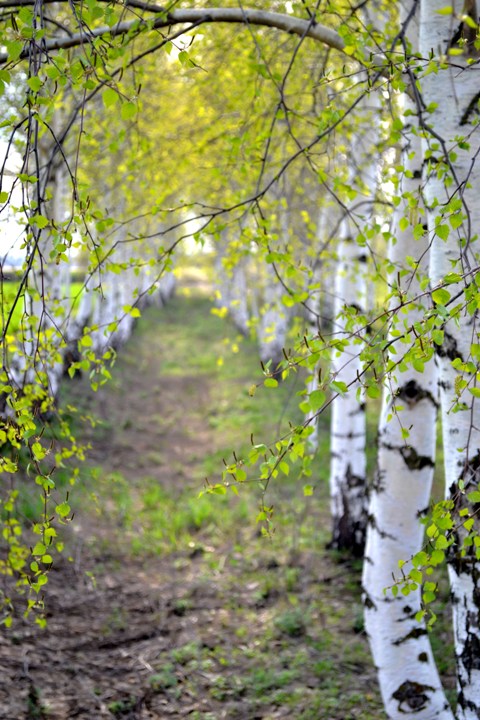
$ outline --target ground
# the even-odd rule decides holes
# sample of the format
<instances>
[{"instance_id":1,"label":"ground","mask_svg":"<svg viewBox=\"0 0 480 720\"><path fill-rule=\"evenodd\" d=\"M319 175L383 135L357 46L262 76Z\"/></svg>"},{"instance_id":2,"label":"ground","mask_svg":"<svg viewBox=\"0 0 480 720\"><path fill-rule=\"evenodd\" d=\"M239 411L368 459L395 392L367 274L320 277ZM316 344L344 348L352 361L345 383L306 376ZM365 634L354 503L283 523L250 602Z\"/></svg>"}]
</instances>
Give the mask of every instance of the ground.
<instances>
[{"instance_id":1,"label":"ground","mask_svg":"<svg viewBox=\"0 0 480 720\"><path fill-rule=\"evenodd\" d=\"M255 418L246 388L258 366L256 358L241 359L242 353L255 354L250 343L237 348L234 332L225 344L219 319L208 315L208 302L178 298L169 309L151 309L118 359L111 384L91 394L86 378L72 382L67 391L68 401L80 404L82 417L88 414L102 421L93 428L84 420L78 423L83 441L91 444L74 520L67 529L67 552L52 568L47 597L47 627L43 630L20 618L0 636L0 718L4 720L128 718L132 720L187 718L194 720L271 720L285 718L302 720L379 720L384 717L362 622L359 569L357 562L327 552L328 518L325 483L316 489L313 498L305 498L293 479L273 497L280 517L273 537L261 538L252 511L256 492L245 498L197 498L205 474L221 473L221 457L242 430L241 444L248 436L249 422L276 424L282 406L267 398L272 418ZM192 324L180 338L177 325L188 318ZM282 388L283 398L292 399L292 389ZM236 378L236 366L244 368L244 377ZM239 399L230 406L232 391Z\"/></svg>"}]
</instances>

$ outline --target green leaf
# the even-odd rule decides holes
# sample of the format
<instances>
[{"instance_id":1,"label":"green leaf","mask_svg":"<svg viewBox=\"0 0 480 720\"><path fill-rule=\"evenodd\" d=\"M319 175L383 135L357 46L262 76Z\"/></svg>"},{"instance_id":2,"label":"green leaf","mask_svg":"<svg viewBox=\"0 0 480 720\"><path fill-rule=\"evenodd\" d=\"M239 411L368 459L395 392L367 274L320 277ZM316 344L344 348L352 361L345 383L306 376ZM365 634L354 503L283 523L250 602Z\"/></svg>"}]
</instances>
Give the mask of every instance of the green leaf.
<instances>
[{"instance_id":1,"label":"green leaf","mask_svg":"<svg viewBox=\"0 0 480 720\"><path fill-rule=\"evenodd\" d=\"M450 216L449 219L450 224L453 229L458 229L462 224L464 220L464 216L460 213L457 213Z\"/></svg>"},{"instance_id":2,"label":"green leaf","mask_svg":"<svg viewBox=\"0 0 480 720\"><path fill-rule=\"evenodd\" d=\"M446 6L444 7L439 9L435 11L437 14L442 15L452 15L454 11L452 6Z\"/></svg>"},{"instance_id":3,"label":"green leaf","mask_svg":"<svg viewBox=\"0 0 480 720\"><path fill-rule=\"evenodd\" d=\"M441 534L436 538L435 543L435 548L441 550L446 548L450 545L449 544L446 538L443 534Z\"/></svg>"},{"instance_id":4,"label":"green leaf","mask_svg":"<svg viewBox=\"0 0 480 720\"><path fill-rule=\"evenodd\" d=\"M330 388L335 392L339 393L340 395L344 395L348 392L348 388L347 384L341 381L334 381L330 383Z\"/></svg>"},{"instance_id":5,"label":"green leaf","mask_svg":"<svg viewBox=\"0 0 480 720\"><path fill-rule=\"evenodd\" d=\"M189 56L187 51L183 50L181 51L180 51L178 55L178 59L182 65L189 65Z\"/></svg>"},{"instance_id":6,"label":"green leaf","mask_svg":"<svg viewBox=\"0 0 480 720\"><path fill-rule=\"evenodd\" d=\"M315 390L310 393L309 400L310 407L314 412L318 410L322 407L324 403L326 398L326 394L321 390Z\"/></svg>"},{"instance_id":7,"label":"green leaf","mask_svg":"<svg viewBox=\"0 0 480 720\"><path fill-rule=\"evenodd\" d=\"M24 43L16 41L10 42L6 41L5 44L8 53L9 61L14 62L18 60L24 48Z\"/></svg>"},{"instance_id":8,"label":"green leaf","mask_svg":"<svg viewBox=\"0 0 480 720\"><path fill-rule=\"evenodd\" d=\"M425 229L423 224L421 223L417 223L414 228L413 231L413 235L415 240L420 240L418 239L422 238L425 233Z\"/></svg>"},{"instance_id":9,"label":"green leaf","mask_svg":"<svg viewBox=\"0 0 480 720\"><path fill-rule=\"evenodd\" d=\"M412 564L413 562L414 567L419 567L427 564L428 560L428 556L426 552L425 551L421 551L415 555L412 559Z\"/></svg>"},{"instance_id":10,"label":"green leaf","mask_svg":"<svg viewBox=\"0 0 480 720\"><path fill-rule=\"evenodd\" d=\"M278 381L274 378L266 378L264 382L264 386L268 388L274 388L278 387Z\"/></svg>"},{"instance_id":11,"label":"green leaf","mask_svg":"<svg viewBox=\"0 0 480 720\"><path fill-rule=\"evenodd\" d=\"M445 558L445 554L442 550L438 549L434 549L431 555L430 562L431 565L435 566L439 565L444 562Z\"/></svg>"},{"instance_id":12,"label":"green leaf","mask_svg":"<svg viewBox=\"0 0 480 720\"><path fill-rule=\"evenodd\" d=\"M480 388L478 387L469 387L468 389L469 391L474 397L479 398L480 398Z\"/></svg>"},{"instance_id":13,"label":"green leaf","mask_svg":"<svg viewBox=\"0 0 480 720\"><path fill-rule=\"evenodd\" d=\"M470 15L466 14L462 14L461 19L461 21L467 25L472 29L476 30L478 27L477 23L474 20Z\"/></svg>"},{"instance_id":14,"label":"green leaf","mask_svg":"<svg viewBox=\"0 0 480 720\"><path fill-rule=\"evenodd\" d=\"M450 293L444 288L439 288L432 291L432 300L438 305L445 305L450 299Z\"/></svg>"},{"instance_id":15,"label":"green leaf","mask_svg":"<svg viewBox=\"0 0 480 720\"><path fill-rule=\"evenodd\" d=\"M44 458L46 455L46 451L43 447L39 442L34 442L32 445L32 450L34 454L36 460L40 460Z\"/></svg>"},{"instance_id":16,"label":"green leaf","mask_svg":"<svg viewBox=\"0 0 480 720\"><path fill-rule=\"evenodd\" d=\"M27 83L30 88L33 92L37 92L42 88L43 84L41 80L38 76L35 76L28 78Z\"/></svg>"},{"instance_id":17,"label":"green leaf","mask_svg":"<svg viewBox=\"0 0 480 720\"><path fill-rule=\"evenodd\" d=\"M436 225L435 231L438 236L445 242L448 238L450 232L450 228L445 224L441 224L437 226Z\"/></svg>"},{"instance_id":18,"label":"green leaf","mask_svg":"<svg viewBox=\"0 0 480 720\"><path fill-rule=\"evenodd\" d=\"M373 399L378 398L381 394L381 387L378 385L370 384L366 389L367 396Z\"/></svg>"},{"instance_id":19,"label":"green leaf","mask_svg":"<svg viewBox=\"0 0 480 720\"><path fill-rule=\"evenodd\" d=\"M46 547L43 543L39 542L33 547L32 551L32 555L38 556L42 556L44 555L46 551Z\"/></svg>"},{"instance_id":20,"label":"green leaf","mask_svg":"<svg viewBox=\"0 0 480 720\"><path fill-rule=\"evenodd\" d=\"M444 283L449 284L456 283L454 282L459 282L463 279L461 275L457 273L452 272L446 274L443 279Z\"/></svg>"},{"instance_id":21,"label":"green leaf","mask_svg":"<svg viewBox=\"0 0 480 720\"><path fill-rule=\"evenodd\" d=\"M65 518L68 516L71 511L71 508L69 504L65 501L65 502L58 504L55 508L55 510L60 517Z\"/></svg>"},{"instance_id":22,"label":"green leaf","mask_svg":"<svg viewBox=\"0 0 480 720\"><path fill-rule=\"evenodd\" d=\"M305 485L303 489L304 495L305 496L312 496L313 494L314 489L312 485Z\"/></svg>"},{"instance_id":23,"label":"green leaf","mask_svg":"<svg viewBox=\"0 0 480 720\"><path fill-rule=\"evenodd\" d=\"M134 102L128 101L130 102L123 103L121 109L121 118L126 121L132 119L136 115L137 111L137 106Z\"/></svg>"},{"instance_id":24,"label":"green leaf","mask_svg":"<svg viewBox=\"0 0 480 720\"><path fill-rule=\"evenodd\" d=\"M93 345L93 341L90 335L83 335L79 342L80 345L85 348L94 346Z\"/></svg>"},{"instance_id":25,"label":"green leaf","mask_svg":"<svg viewBox=\"0 0 480 720\"><path fill-rule=\"evenodd\" d=\"M44 216L37 214L32 217L30 222L32 223L30 224L36 224L39 229L43 229L48 226L49 222L48 218Z\"/></svg>"},{"instance_id":26,"label":"green leaf","mask_svg":"<svg viewBox=\"0 0 480 720\"><path fill-rule=\"evenodd\" d=\"M108 87L102 92L102 99L103 103L106 108L110 108L111 107L118 102L119 98L118 92L114 88Z\"/></svg>"},{"instance_id":27,"label":"green leaf","mask_svg":"<svg viewBox=\"0 0 480 720\"><path fill-rule=\"evenodd\" d=\"M410 570L409 575L412 580L420 584L422 583L423 577L423 573L419 570L415 568L414 568Z\"/></svg>"}]
</instances>

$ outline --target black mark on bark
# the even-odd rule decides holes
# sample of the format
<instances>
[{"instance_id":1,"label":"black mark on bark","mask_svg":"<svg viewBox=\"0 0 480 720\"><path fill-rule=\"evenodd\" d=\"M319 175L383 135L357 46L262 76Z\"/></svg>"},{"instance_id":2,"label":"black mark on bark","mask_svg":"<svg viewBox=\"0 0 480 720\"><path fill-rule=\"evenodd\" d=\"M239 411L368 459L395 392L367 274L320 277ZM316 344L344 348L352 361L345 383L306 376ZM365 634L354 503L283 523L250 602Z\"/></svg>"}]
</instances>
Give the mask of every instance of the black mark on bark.
<instances>
[{"instance_id":1,"label":"black mark on bark","mask_svg":"<svg viewBox=\"0 0 480 720\"><path fill-rule=\"evenodd\" d=\"M411 447L400 447L400 453L405 463L410 470L420 470L426 467L434 467L434 463L430 457L428 456L419 455L415 449Z\"/></svg>"},{"instance_id":2,"label":"black mark on bark","mask_svg":"<svg viewBox=\"0 0 480 720\"><path fill-rule=\"evenodd\" d=\"M424 628L418 628L418 627L411 630L408 634L401 638L400 638L393 643L396 647L410 640L414 640L427 634L427 630Z\"/></svg>"},{"instance_id":3,"label":"black mark on bark","mask_svg":"<svg viewBox=\"0 0 480 720\"><path fill-rule=\"evenodd\" d=\"M412 406L424 399L429 399L437 408L437 402L431 393L423 388L414 380L410 380L406 384L399 387L396 392L395 396L406 402L410 406Z\"/></svg>"},{"instance_id":4,"label":"black mark on bark","mask_svg":"<svg viewBox=\"0 0 480 720\"><path fill-rule=\"evenodd\" d=\"M445 331L444 334L444 339L442 345L435 347L436 354L441 357L447 357L451 360L454 360L458 358L463 362L463 358L461 354L458 350L456 341L450 334Z\"/></svg>"},{"instance_id":5,"label":"black mark on bark","mask_svg":"<svg viewBox=\"0 0 480 720\"><path fill-rule=\"evenodd\" d=\"M425 708L429 701L428 693L434 691L433 687L421 684L407 679L392 695L393 699L398 700L398 710L403 713L414 712L419 712Z\"/></svg>"}]
</instances>

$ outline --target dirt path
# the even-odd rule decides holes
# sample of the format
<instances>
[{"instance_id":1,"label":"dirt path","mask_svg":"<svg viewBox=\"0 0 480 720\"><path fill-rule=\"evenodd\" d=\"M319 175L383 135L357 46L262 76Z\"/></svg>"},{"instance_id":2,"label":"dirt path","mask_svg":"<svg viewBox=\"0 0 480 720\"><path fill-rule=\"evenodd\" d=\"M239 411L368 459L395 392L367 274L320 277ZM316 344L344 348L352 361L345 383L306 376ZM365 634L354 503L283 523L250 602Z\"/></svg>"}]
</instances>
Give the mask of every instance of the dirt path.
<instances>
[{"instance_id":1,"label":"dirt path","mask_svg":"<svg viewBox=\"0 0 480 720\"><path fill-rule=\"evenodd\" d=\"M284 718L311 720L378 720L383 717L360 620L358 577L348 565L340 565L322 551L257 539L254 526L214 534L201 529L198 542L183 545L165 555L132 552L128 537L136 522L134 501L129 522L122 523L117 501L110 514L79 513L69 543L73 562L58 562L49 582L48 625L45 631L19 621L14 630L0 637L0 718L4 720L128 718L132 720L187 718L195 720L273 720ZM119 473L134 488L141 482L159 483L175 496L176 488L199 485L199 459L207 448L215 445L215 434L207 422L212 387L194 372L165 374L166 362L175 363L167 354L159 327L157 336L145 331L135 335L117 367L113 384L96 395L87 394L84 385L77 385L77 398L83 398L83 409L104 419L104 425L93 429L85 425L84 436L92 445L89 462L104 474Z\"/></svg>"}]
</instances>

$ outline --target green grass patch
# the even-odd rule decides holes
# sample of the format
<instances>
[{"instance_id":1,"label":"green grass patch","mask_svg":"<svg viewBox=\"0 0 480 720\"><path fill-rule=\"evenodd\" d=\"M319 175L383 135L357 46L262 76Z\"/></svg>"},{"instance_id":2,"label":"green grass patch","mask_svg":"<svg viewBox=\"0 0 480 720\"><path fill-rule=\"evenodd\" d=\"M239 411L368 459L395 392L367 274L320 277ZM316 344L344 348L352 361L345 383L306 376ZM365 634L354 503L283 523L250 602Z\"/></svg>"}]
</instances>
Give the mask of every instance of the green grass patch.
<instances>
[{"instance_id":1,"label":"green grass patch","mask_svg":"<svg viewBox=\"0 0 480 720\"><path fill-rule=\"evenodd\" d=\"M160 645L149 662L148 692L178 702L183 698L208 698L210 708L193 712L192 717L275 717L279 707L285 716L305 720L381 720L384 716L363 626L359 562L324 550L330 534L328 507L329 444L329 412L319 418L319 449L312 463L313 494L305 496L299 465L272 480L264 497L254 468L236 494L198 496L208 482L220 482L225 463L244 456L254 442L271 442L303 418L297 406L303 379L294 374L276 389L265 388L255 342L240 337L228 322L212 314L208 298L179 296L165 308L144 311L131 341L121 350L112 372L112 381L95 396L86 392L86 382L71 385L64 394L81 407L77 417L92 415L101 421L93 430L85 424L86 440L92 441L94 461L83 469L83 497L77 496L83 513L96 508L99 539L92 544L101 569L106 551L121 563L135 562L150 577L151 565L169 561L171 577L180 578L166 611L169 625L175 626L169 646ZM262 500L274 506L272 535L262 538L255 519ZM377 406L372 406L368 416L369 474L374 471ZM113 608L103 629L108 636L128 626L128 617ZM446 640L447 621L435 628L437 651ZM449 677L452 661L444 661L442 672Z\"/></svg>"}]
</instances>

